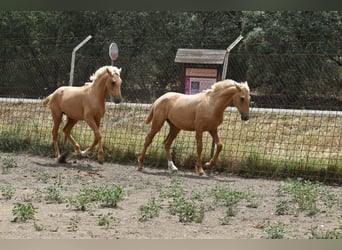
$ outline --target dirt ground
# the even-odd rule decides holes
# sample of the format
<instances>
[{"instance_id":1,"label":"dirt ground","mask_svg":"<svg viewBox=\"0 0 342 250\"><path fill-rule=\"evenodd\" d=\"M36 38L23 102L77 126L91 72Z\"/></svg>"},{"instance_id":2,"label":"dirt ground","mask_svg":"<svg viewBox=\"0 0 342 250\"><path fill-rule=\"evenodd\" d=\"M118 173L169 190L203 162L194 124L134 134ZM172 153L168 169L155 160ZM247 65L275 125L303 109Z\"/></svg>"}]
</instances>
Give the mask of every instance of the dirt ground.
<instances>
[{"instance_id":1,"label":"dirt ground","mask_svg":"<svg viewBox=\"0 0 342 250\"><path fill-rule=\"evenodd\" d=\"M214 173L209 177L199 177L195 172L179 171L176 176L169 173L166 168L154 169L146 167L143 172L137 171L137 167L108 163L100 164L90 159L82 159L72 163L64 164L57 164L53 158L35 156L24 154L16 154L11 156L15 160L15 164L4 172L4 165L0 177L0 187L10 186L16 191L11 199L6 199L4 194L0 194L0 239L68 239L72 238L131 239L254 239L266 238L270 233L265 232L266 224L275 225L280 222L284 225L284 238L296 238L303 239L311 237L312 228L316 228L320 232L342 228L342 207L339 201L328 208L324 202L319 202L317 207L321 210L313 216L309 216L304 212L294 213L287 215L276 215L276 208L280 200L285 198L276 191L287 182L259 179L246 179L222 174ZM80 211L68 206L67 197L75 197L82 188L110 185L120 185L124 191L123 200L119 201L116 208L106 208L94 205L91 209ZM179 216L171 214L169 210L171 198L167 196L171 188L176 178L179 186L186 191L187 197L197 197L196 203L204 204L205 209L204 218L201 223L191 222L184 223L179 221ZM251 198L242 200L236 205L235 215L229 217L227 224L222 222L227 213L227 207L214 203L211 191L220 188L225 188L246 194ZM14 222L13 208L15 204L26 199L31 200L36 210L35 218L24 222ZM159 216L145 221L139 221L140 215L140 207L147 204L153 197L161 207ZM47 189L57 182L61 183L64 187L60 194L65 198L61 204L45 200ZM322 186L325 190L341 199L342 188L338 186ZM107 227L98 225L100 216L110 214L114 218ZM10 158L9 154L0 152L0 159Z\"/></svg>"}]
</instances>

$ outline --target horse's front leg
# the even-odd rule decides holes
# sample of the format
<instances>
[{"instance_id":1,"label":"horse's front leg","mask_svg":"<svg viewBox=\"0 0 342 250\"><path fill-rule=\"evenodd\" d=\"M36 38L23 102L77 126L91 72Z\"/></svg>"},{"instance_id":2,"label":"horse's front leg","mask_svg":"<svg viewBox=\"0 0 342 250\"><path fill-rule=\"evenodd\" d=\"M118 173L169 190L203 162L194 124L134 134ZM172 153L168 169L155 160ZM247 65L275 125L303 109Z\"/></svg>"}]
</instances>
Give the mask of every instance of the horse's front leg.
<instances>
[{"instance_id":1,"label":"horse's front leg","mask_svg":"<svg viewBox=\"0 0 342 250\"><path fill-rule=\"evenodd\" d=\"M197 162L196 164L197 172L201 177L204 173L204 171L202 167L201 158L203 144L202 142L202 138L203 132L201 131L196 131L196 135L197 151Z\"/></svg>"},{"instance_id":2,"label":"horse's front leg","mask_svg":"<svg viewBox=\"0 0 342 250\"><path fill-rule=\"evenodd\" d=\"M104 158L102 143L102 135L99 129L100 121L101 120L88 119L86 120L85 120L92 130L93 130L94 134L94 140L92 144L86 149L84 151L80 151L82 156L86 156L89 152L93 151L96 145L99 144L98 153L98 161L103 164Z\"/></svg>"},{"instance_id":3,"label":"horse's front leg","mask_svg":"<svg viewBox=\"0 0 342 250\"><path fill-rule=\"evenodd\" d=\"M218 134L217 129L215 130L209 131L209 132L213 139L215 144L216 144L216 151L214 155L210 161L205 164L205 166L208 170L210 172L213 166L215 166L216 163L219 155L222 150L223 146L223 145L220 140L218 136Z\"/></svg>"}]
</instances>

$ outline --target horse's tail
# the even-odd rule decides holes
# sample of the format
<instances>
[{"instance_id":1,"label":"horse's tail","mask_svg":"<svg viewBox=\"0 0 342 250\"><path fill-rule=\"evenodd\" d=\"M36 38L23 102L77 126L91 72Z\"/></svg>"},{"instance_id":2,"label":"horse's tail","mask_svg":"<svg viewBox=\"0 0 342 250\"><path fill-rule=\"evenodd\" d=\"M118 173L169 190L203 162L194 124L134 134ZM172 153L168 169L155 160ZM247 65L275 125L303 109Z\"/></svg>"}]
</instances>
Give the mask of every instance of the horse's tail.
<instances>
[{"instance_id":1,"label":"horse's tail","mask_svg":"<svg viewBox=\"0 0 342 250\"><path fill-rule=\"evenodd\" d=\"M154 106L153 104L148 115L146 119L145 120L145 124L149 124L152 120L153 118L153 114Z\"/></svg>"},{"instance_id":2,"label":"horse's tail","mask_svg":"<svg viewBox=\"0 0 342 250\"><path fill-rule=\"evenodd\" d=\"M49 95L49 96L45 98L42 102L44 105L47 105L50 101L52 94Z\"/></svg>"}]
</instances>

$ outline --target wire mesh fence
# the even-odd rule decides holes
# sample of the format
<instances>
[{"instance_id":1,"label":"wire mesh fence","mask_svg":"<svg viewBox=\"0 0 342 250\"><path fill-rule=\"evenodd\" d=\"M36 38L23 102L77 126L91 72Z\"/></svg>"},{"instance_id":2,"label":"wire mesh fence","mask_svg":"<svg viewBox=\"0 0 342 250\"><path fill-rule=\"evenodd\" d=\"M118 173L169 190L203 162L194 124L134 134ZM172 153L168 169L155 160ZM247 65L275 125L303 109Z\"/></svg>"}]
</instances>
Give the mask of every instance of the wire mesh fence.
<instances>
[{"instance_id":1,"label":"wire mesh fence","mask_svg":"<svg viewBox=\"0 0 342 250\"><path fill-rule=\"evenodd\" d=\"M256 168L251 175L263 175L263 171L267 172L268 167L275 166L290 171L293 167L310 175L308 167L322 171L342 169L342 109L341 78L335 77L341 75L341 69L328 61L327 57L316 55L248 55L239 54L229 57L228 77L242 82L247 79L252 90L252 104L249 122L243 122L235 108L228 108L223 122L219 128L219 135L224 145L216 169L237 173L247 168ZM53 156L53 151L51 134L52 120L49 108L42 105L41 99L60 86L69 84L70 55L2 63L0 82L0 93L1 99L0 118L1 148L15 147L9 138L20 141L18 147L26 145L44 145ZM118 104L112 104L109 98L106 107L106 112L101 125L106 161L136 164L136 159L142 148L149 126L143 123L152 102L159 96L168 91L183 91L180 81L181 77L180 67L173 62L174 58L171 56L155 62L137 60L133 61L116 61L117 65L122 68L122 94L125 102ZM182 131L173 144L172 151L175 163L184 168L194 168L196 157L196 146L194 133ZM77 58L74 81L75 86L83 85L99 67L110 64L107 56L99 57L81 57ZM165 125L155 139L150 147L145 161L146 165L166 166L163 141L169 128ZM92 131L83 121L75 126L72 133L83 149L93 140ZM212 139L206 132L203 139L203 162L210 159L212 148ZM335 175L333 181L342 182L342 175ZM258 74L261 70L266 71L261 78ZM60 131L60 139L61 145L64 137ZM334 67L326 74L326 67Z\"/></svg>"}]
</instances>

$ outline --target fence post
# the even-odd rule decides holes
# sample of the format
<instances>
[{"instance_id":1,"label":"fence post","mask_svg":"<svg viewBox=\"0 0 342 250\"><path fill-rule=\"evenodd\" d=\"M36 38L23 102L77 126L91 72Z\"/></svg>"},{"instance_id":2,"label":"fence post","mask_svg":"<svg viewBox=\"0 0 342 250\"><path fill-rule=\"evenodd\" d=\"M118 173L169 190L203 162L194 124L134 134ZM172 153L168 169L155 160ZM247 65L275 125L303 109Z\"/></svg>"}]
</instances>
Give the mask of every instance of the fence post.
<instances>
[{"instance_id":1,"label":"fence post","mask_svg":"<svg viewBox=\"0 0 342 250\"><path fill-rule=\"evenodd\" d=\"M221 81L222 79L222 81L226 79L226 75L228 67L228 60L230 51L243 39L243 36L241 35L239 35L235 40L233 43L231 43L227 49L226 55L225 55L223 67ZM210 155L211 155L211 159L213 157L215 149L215 143L213 139L212 143Z\"/></svg>"},{"instance_id":2,"label":"fence post","mask_svg":"<svg viewBox=\"0 0 342 250\"><path fill-rule=\"evenodd\" d=\"M90 34L89 36L85 38L82 42L75 47L72 52L71 65L70 78L69 82L69 86L72 86L73 84L74 71L75 59L76 51L80 48L93 37Z\"/></svg>"}]
</instances>

